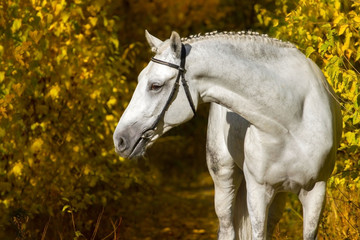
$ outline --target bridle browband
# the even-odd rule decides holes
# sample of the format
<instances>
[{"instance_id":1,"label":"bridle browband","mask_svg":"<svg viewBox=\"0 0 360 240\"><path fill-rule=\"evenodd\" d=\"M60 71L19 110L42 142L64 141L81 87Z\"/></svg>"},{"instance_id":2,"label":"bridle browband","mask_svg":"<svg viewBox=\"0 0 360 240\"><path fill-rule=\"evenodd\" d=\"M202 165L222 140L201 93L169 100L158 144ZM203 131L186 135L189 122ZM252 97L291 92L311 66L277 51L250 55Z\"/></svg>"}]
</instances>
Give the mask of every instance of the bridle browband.
<instances>
[{"instance_id":1,"label":"bridle browband","mask_svg":"<svg viewBox=\"0 0 360 240\"><path fill-rule=\"evenodd\" d=\"M158 124L163 117L168 108L173 100L175 93L178 91L180 83L179 85L180 78L184 88L186 96L188 100L190 106L194 114L195 117L196 115L196 110L189 89L189 87L185 78L186 68L185 70L186 51L185 47L182 43L181 48L181 60L180 65L178 65L160 60L153 57L151 59L153 62L167 66L178 70L178 74L171 92L166 102L164 107L150 128L146 129L142 134L141 138L138 140L150 138L145 134L151 130L155 130Z\"/></svg>"}]
</instances>

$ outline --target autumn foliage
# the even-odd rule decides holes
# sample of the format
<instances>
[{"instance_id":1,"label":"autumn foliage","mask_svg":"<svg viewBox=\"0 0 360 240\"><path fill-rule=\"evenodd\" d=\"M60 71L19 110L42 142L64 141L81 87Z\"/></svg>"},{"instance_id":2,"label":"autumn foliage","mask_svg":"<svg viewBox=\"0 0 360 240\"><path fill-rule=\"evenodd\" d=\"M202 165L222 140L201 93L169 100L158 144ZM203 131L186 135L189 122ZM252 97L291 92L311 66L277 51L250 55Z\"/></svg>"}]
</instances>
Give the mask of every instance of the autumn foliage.
<instances>
[{"instance_id":1,"label":"autumn foliage","mask_svg":"<svg viewBox=\"0 0 360 240\"><path fill-rule=\"evenodd\" d=\"M253 1L249 4L241 1L203 0L162 1L90 0L8 0L0 2L0 214L0 239L41 239L97 239L95 235L104 237L110 235L114 239L124 216L141 214L134 209L154 194L169 175L181 176L183 181L198 181L199 172L205 172L204 146L196 143L205 141L206 109L202 110L198 119L167 136L154 148L163 150L150 152L149 159L138 163L119 158L113 151L112 133L136 86L136 76L145 65L151 55L144 41L144 30L148 29L155 35L163 39L168 38L172 30L177 30L182 36L215 30L239 30L250 29L265 32L274 37L292 42L319 65L335 91L343 112L344 130L335 170L328 183L327 202L319 233L320 239L356 239L360 234L360 120L360 85L360 1L320 0L277 0ZM290 197L286 212L275 235L277 239L301 237L301 207L295 197ZM124 230L119 234L125 239L137 239L140 233ZM95 231L99 217L104 215L108 220L107 225Z\"/></svg>"}]
</instances>

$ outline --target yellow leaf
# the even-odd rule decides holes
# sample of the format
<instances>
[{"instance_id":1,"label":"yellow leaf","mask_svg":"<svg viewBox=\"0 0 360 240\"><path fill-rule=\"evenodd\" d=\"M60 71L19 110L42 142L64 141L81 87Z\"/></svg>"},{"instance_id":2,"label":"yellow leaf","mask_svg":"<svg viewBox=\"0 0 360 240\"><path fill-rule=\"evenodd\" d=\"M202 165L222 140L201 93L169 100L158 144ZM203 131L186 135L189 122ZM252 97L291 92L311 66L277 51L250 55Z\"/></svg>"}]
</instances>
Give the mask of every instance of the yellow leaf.
<instances>
[{"instance_id":1,"label":"yellow leaf","mask_svg":"<svg viewBox=\"0 0 360 240\"><path fill-rule=\"evenodd\" d=\"M39 151L41 149L43 144L43 140L41 138L37 138L37 140L36 138L31 147L31 149L34 153L35 152Z\"/></svg>"},{"instance_id":2,"label":"yellow leaf","mask_svg":"<svg viewBox=\"0 0 360 240\"><path fill-rule=\"evenodd\" d=\"M80 150L79 146L74 146L73 149L74 152L79 152L79 148Z\"/></svg>"},{"instance_id":3,"label":"yellow leaf","mask_svg":"<svg viewBox=\"0 0 360 240\"><path fill-rule=\"evenodd\" d=\"M11 27L11 30L13 33L20 29L20 28L22 24L22 19L15 19Z\"/></svg>"},{"instance_id":4,"label":"yellow leaf","mask_svg":"<svg viewBox=\"0 0 360 240\"><path fill-rule=\"evenodd\" d=\"M19 162L15 164L11 171L14 175L18 176L21 175L23 167L23 164Z\"/></svg>"},{"instance_id":5,"label":"yellow leaf","mask_svg":"<svg viewBox=\"0 0 360 240\"><path fill-rule=\"evenodd\" d=\"M11 202L12 204L12 200L11 199L9 200L10 199L6 199L4 200L0 200L0 204L1 203L6 207L4 208L9 208L10 204Z\"/></svg>"},{"instance_id":6,"label":"yellow leaf","mask_svg":"<svg viewBox=\"0 0 360 240\"><path fill-rule=\"evenodd\" d=\"M360 58L360 47L358 47L357 50L355 61L358 61Z\"/></svg>"},{"instance_id":7,"label":"yellow leaf","mask_svg":"<svg viewBox=\"0 0 360 240\"><path fill-rule=\"evenodd\" d=\"M0 84L5 78L5 72L1 71L0 74Z\"/></svg>"},{"instance_id":8,"label":"yellow leaf","mask_svg":"<svg viewBox=\"0 0 360 240\"><path fill-rule=\"evenodd\" d=\"M358 23L360 23L360 16L357 16L353 18L354 21Z\"/></svg>"},{"instance_id":9,"label":"yellow leaf","mask_svg":"<svg viewBox=\"0 0 360 240\"><path fill-rule=\"evenodd\" d=\"M57 161L57 157L55 155L51 154L50 156L50 160L53 162L56 162Z\"/></svg>"},{"instance_id":10,"label":"yellow leaf","mask_svg":"<svg viewBox=\"0 0 360 240\"><path fill-rule=\"evenodd\" d=\"M310 48L309 46L306 50L306 57L308 57L316 50L314 48L310 46Z\"/></svg>"},{"instance_id":11,"label":"yellow leaf","mask_svg":"<svg viewBox=\"0 0 360 240\"><path fill-rule=\"evenodd\" d=\"M96 17L89 17L90 24L94 27L96 26L98 18Z\"/></svg>"},{"instance_id":12,"label":"yellow leaf","mask_svg":"<svg viewBox=\"0 0 360 240\"><path fill-rule=\"evenodd\" d=\"M62 47L59 52L59 53L56 57L55 59L57 62L59 64L61 60L65 59L66 61L67 53L67 47Z\"/></svg>"},{"instance_id":13,"label":"yellow leaf","mask_svg":"<svg viewBox=\"0 0 360 240\"><path fill-rule=\"evenodd\" d=\"M114 45L116 49L119 47L119 42L117 38L112 38L114 37L110 38L110 40Z\"/></svg>"},{"instance_id":14,"label":"yellow leaf","mask_svg":"<svg viewBox=\"0 0 360 240\"><path fill-rule=\"evenodd\" d=\"M101 157L102 156L104 157L108 155L107 151L104 149L102 149L101 153Z\"/></svg>"},{"instance_id":15,"label":"yellow leaf","mask_svg":"<svg viewBox=\"0 0 360 240\"><path fill-rule=\"evenodd\" d=\"M348 24L345 24L341 26L338 33L339 35L339 36L343 34L348 27Z\"/></svg>"},{"instance_id":16,"label":"yellow leaf","mask_svg":"<svg viewBox=\"0 0 360 240\"><path fill-rule=\"evenodd\" d=\"M347 31L346 33L345 40L344 45L343 43L342 50L343 52L348 49L349 49L351 37L352 37L352 33Z\"/></svg>"},{"instance_id":17,"label":"yellow leaf","mask_svg":"<svg viewBox=\"0 0 360 240\"><path fill-rule=\"evenodd\" d=\"M21 95L24 89L21 84L22 83L19 83L12 85L12 87L15 92L18 96L22 96Z\"/></svg>"},{"instance_id":18,"label":"yellow leaf","mask_svg":"<svg viewBox=\"0 0 360 240\"><path fill-rule=\"evenodd\" d=\"M84 28L87 30L91 29L91 25L90 24L86 24L85 26L84 24Z\"/></svg>"},{"instance_id":19,"label":"yellow leaf","mask_svg":"<svg viewBox=\"0 0 360 240\"><path fill-rule=\"evenodd\" d=\"M41 32L40 34L36 29L35 31L29 32L29 35L30 37L35 43L36 44L39 42L42 36Z\"/></svg>"},{"instance_id":20,"label":"yellow leaf","mask_svg":"<svg viewBox=\"0 0 360 240\"><path fill-rule=\"evenodd\" d=\"M59 95L60 90L61 90L59 86L57 85L56 85L52 87L48 94L48 96L49 96L54 99L57 99Z\"/></svg>"},{"instance_id":21,"label":"yellow leaf","mask_svg":"<svg viewBox=\"0 0 360 240\"><path fill-rule=\"evenodd\" d=\"M83 34L77 34L79 35L75 35L75 38L79 40L79 42L83 41L85 39Z\"/></svg>"},{"instance_id":22,"label":"yellow leaf","mask_svg":"<svg viewBox=\"0 0 360 240\"><path fill-rule=\"evenodd\" d=\"M348 59L351 59L351 56L353 52L351 49L347 49L345 54Z\"/></svg>"},{"instance_id":23,"label":"yellow leaf","mask_svg":"<svg viewBox=\"0 0 360 240\"><path fill-rule=\"evenodd\" d=\"M37 16L42 20L43 20L43 16L41 11L38 11L36 15Z\"/></svg>"},{"instance_id":24,"label":"yellow leaf","mask_svg":"<svg viewBox=\"0 0 360 240\"><path fill-rule=\"evenodd\" d=\"M90 167L87 165L86 165L83 171L85 175L88 175L91 171Z\"/></svg>"},{"instance_id":25,"label":"yellow leaf","mask_svg":"<svg viewBox=\"0 0 360 240\"><path fill-rule=\"evenodd\" d=\"M109 100L107 102L107 106L111 108L111 107L117 103L117 101L115 97L111 96Z\"/></svg>"},{"instance_id":26,"label":"yellow leaf","mask_svg":"<svg viewBox=\"0 0 360 240\"><path fill-rule=\"evenodd\" d=\"M264 22L265 26L268 26L271 20L271 18L266 16L265 18L264 16Z\"/></svg>"},{"instance_id":27,"label":"yellow leaf","mask_svg":"<svg viewBox=\"0 0 360 240\"><path fill-rule=\"evenodd\" d=\"M30 167L32 167L34 163L34 160L32 158L28 158L28 163Z\"/></svg>"},{"instance_id":28,"label":"yellow leaf","mask_svg":"<svg viewBox=\"0 0 360 240\"><path fill-rule=\"evenodd\" d=\"M342 17L344 16L340 15L332 22L336 25L344 18Z\"/></svg>"},{"instance_id":29,"label":"yellow leaf","mask_svg":"<svg viewBox=\"0 0 360 240\"><path fill-rule=\"evenodd\" d=\"M195 229L194 228L193 233L198 234L204 234L206 231L203 229Z\"/></svg>"},{"instance_id":30,"label":"yellow leaf","mask_svg":"<svg viewBox=\"0 0 360 240\"><path fill-rule=\"evenodd\" d=\"M30 180L30 184L33 186L36 186L37 182L35 179L31 178Z\"/></svg>"},{"instance_id":31,"label":"yellow leaf","mask_svg":"<svg viewBox=\"0 0 360 240\"><path fill-rule=\"evenodd\" d=\"M69 142L72 140L72 137L69 133L66 137L66 141Z\"/></svg>"},{"instance_id":32,"label":"yellow leaf","mask_svg":"<svg viewBox=\"0 0 360 240\"><path fill-rule=\"evenodd\" d=\"M53 19L53 15L50 13L48 13L47 16L47 24L50 25L51 24Z\"/></svg>"},{"instance_id":33,"label":"yellow leaf","mask_svg":"<svg viewBox=\"0 0 360 240\"><path fill-rule=\"evenodd\" d=\"M90 35L91 33L91 25L90 24L86 24L84 25L85 31L85 35Z\"/></svg>"},{"instance_id":34,"label":"yellow leaf","mask_svg":"<svg viewBox=\"0 0 360 240\"><path fill-rule=\"evenodd\" d=\"M114 120L114 116L112 115L106 115L106 121L110 121Z\"/></svg>"},{"instance_id":35,"label":"yellow leaf","mask_svg":"<svg viewBox=\"0 0 360 240\"><path fill-rule=\"evenodd\" d=\"M335 1L335 8L338 10L340 10L341 6L341 4L339 0Z\"/></svg>"},{"instance_id":36,"label":"yellow leaf","mask_svg":"<svg viewBox=\"0 0 360 240\"><path fill-rule=\"evenodd\" d=\"M100 92L99 90L95 90L94 92L90 94L90 98L93 99L95 99L99 97L101 93Z\"/></svg>"},{"instance_id":37,"label":"yellow leaf","mask_svg":"<svg viewBox=\"0 0 360 240\"><path fill-rule=\"evenodd\" d=\"M54 15L56 16L62 11L64 6L62 5L64 4L58 3L60 4L56 4L55 9Z\"/></svg>"},{"instance_id":38,"label":"yellow leaf","mask_svg":"<svg viewBox=\"0 0 360 240\"><path fill-rule=\"evenodd\" d=\"M6 112L7 112L7 109L4 107L0 106L0 119L3 117L7 118L8 116Z\"/></svg>"},{"instance_id":39,"label":"yellow leaf","mask_svg":"<svg viewBox=\"0 0 360 240\"><path fill-rule=\"evenodd\" d=\"M273 24L273 28L274 27L278 26L279 22L279 20L278 19L274 19L272 20Z\"/></svg>"},{"instance_id":40,"label":"yellow leaf","mask_svg":"<svg viewBox=\"0 0 360 240\"><path fill-rule=\"evenodd\" d=\"M160 231L164 233L171 232L171 228L167 227L163 229Z\"/></svg>"},{"instance_id":41,"label":"yellow leaf","mask_svg":"<svg viewBox=\"0 0 360 240\"><path fill-rule=\"evenodd\" d=\"M61 14L61 18L64 23L66 23L70 17L70 13L68 12L62 12Z\"/></svg>"}]
</instances>

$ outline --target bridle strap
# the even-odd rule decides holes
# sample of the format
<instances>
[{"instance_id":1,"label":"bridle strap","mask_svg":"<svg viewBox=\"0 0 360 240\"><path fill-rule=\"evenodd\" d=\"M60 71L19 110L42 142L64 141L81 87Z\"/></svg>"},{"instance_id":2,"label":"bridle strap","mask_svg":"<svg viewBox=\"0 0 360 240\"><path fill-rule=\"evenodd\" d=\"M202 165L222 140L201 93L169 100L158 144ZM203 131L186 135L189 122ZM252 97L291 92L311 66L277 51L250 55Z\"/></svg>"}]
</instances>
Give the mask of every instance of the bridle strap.
<instances>
[{"instance_id":1,"label":"bridle strap","mask_svg":"<svg viewBox=\"0 0 360 240\"><path fill-rule=\"evenodd\" d=\"M179 82L180 78L185 91L186 96L188 100L190 106L194 114L195 117L196 115L196 111L195 106L191 97L191 96L187 82L185 79L185 74L186 70L185 69L186 51L185 47L182 43L181 56L181 60L180 65L178 65L160 60L153 57L151 60L152 61L156 63L160 64L173 68L177 69L179 71L175 81L174 85L170 94L165 104L165 105L160 114L159 114L151 127L143 132L143 134L149 131L150 130L154 130L157 126L159 122L163 117L168 108L173 100L175 94L179 87ZM146 135L142 137L146 138Z\"/></svg>"},{"instance_id":2,"label":"bridle strap","mask_svg":"<svg viewBox=\"0 0 360 240\"><path fill-rule=\"evenodd\" d=\"M172 63L167 62L157 59L153 57L152 56L151 61L152 61L156 63L164 65L169 67L174 68L180 71L185 72L186 72L186 70L180 66Z\"/></svg>"}]
</instances>

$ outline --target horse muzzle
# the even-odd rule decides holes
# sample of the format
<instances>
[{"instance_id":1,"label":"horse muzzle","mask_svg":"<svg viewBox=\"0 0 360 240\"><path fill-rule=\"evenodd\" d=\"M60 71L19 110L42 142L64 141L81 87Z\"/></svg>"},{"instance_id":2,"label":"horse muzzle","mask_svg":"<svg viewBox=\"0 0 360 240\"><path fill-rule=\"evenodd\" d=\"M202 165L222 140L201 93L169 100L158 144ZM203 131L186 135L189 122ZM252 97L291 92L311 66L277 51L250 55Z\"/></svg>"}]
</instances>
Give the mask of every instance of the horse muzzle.
<instances>
[{"instance_id":1,"label":"horse muzzle","mask_svg":"<svg viewBox=\"0 0 360 240\"><path fill-rule=\"evenodd\" d=\"M145 152L146 148L151 141L154 135L154 130L147 130L142 133L141 136L137 137L130 137L131 134L125 133L127 132L118 133L115 131L113 138L116 153L122 157L127 158L134 158L142 156Z\"/></svg>"}]
</instances>

